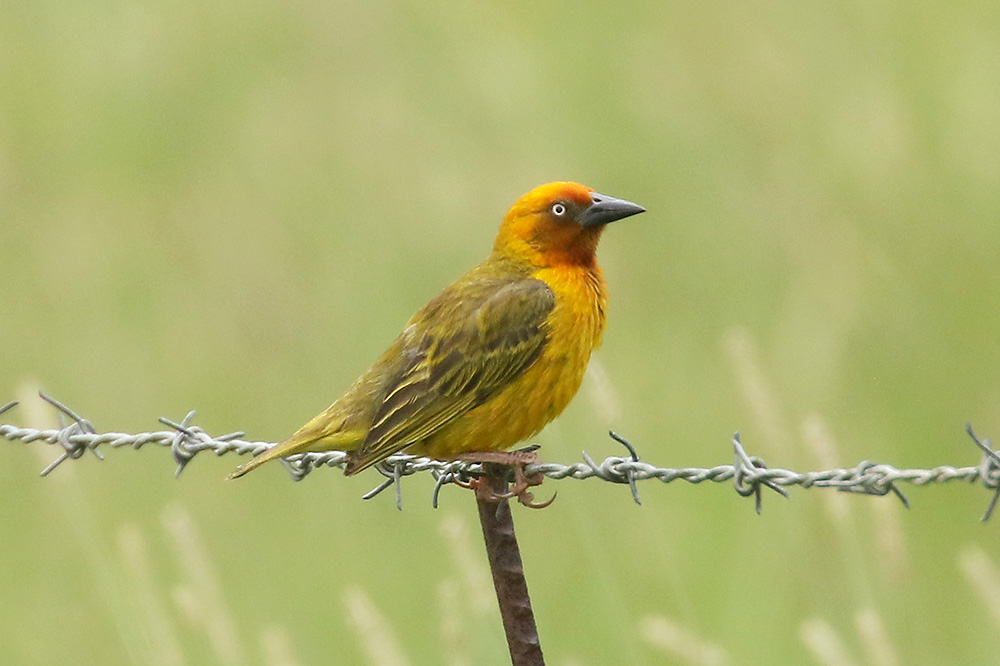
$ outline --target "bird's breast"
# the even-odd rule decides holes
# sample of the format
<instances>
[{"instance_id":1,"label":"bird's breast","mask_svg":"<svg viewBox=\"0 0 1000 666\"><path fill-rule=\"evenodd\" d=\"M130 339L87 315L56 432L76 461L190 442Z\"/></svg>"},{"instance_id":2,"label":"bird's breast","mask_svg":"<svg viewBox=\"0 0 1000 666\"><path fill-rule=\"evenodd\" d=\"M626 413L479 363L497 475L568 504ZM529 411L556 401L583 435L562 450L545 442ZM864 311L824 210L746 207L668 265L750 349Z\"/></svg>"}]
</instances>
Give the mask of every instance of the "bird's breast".
<instances>
[{"instance_id":1,"label":"bird's breast","mask_svg":"<svg viewBox=\"0 0 1000 666\"><path fill-rule=\"evenodd\" d=\"M543 269L536 277L546 282L556 295L556 304L547 320L548 335L546 347L540 360L543 373L553 376L553 407L557 415L563 409L579 388L592 352L600 346L606 325L605 313L607 302L606 286L600 268L596 266L592 269L566 268Z\"/></svg>"},{"instance_id":2,"label":"bird's breast","mask_svg":"<svg viewBox=\"0 0 1000 666\"><path fill-rule=\"evenodd\" d=\"M591 269L558 267L542 269L534 276L549 285L556 297L556 305L549 317L548 323L551 328L551 335L568 344L575 342L590 350L599 346L605 326L605 310L607 302L606 285L600 268L595 266Z\"/></svg>"}]
</instances>

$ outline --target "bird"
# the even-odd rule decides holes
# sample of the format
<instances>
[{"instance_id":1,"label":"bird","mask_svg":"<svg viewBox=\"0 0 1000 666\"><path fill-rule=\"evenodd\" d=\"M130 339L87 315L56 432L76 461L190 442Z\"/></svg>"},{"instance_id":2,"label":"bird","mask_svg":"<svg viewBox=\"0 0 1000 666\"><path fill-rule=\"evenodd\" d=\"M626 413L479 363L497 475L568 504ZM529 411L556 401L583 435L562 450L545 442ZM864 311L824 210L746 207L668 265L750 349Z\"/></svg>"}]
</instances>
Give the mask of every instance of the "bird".
<instances>
[{"instance_id":1,"label":"bird","mask_svg":"<svg viewBox=\"0 0 1000 666\"><path fill-rule=\"evenodd\" d=\"M592 352L601 344L606 325L607 285L596 259L597 244L608 224L646 211L641 205L602 194L576 182L553 182L536 187L519 198L504 216L490 254L416 312L384 353L336 401L285 440L237 468L228 478L239 478L268 461L306 452L346 451L345 475L354 475L399 451L444 460L503 460L502 452L535 435L564 410L580 387Z\"/></svg>"}]
</instances>

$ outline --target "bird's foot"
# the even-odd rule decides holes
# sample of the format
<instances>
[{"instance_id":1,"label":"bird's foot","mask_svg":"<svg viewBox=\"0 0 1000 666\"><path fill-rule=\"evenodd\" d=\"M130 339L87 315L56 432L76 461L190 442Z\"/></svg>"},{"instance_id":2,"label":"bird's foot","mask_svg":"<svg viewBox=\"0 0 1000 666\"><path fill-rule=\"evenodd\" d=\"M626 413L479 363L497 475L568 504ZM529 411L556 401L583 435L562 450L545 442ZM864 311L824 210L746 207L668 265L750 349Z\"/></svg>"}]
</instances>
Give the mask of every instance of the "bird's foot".
<instances>
[{"instance_id":1,"label":"bird's foot","mask_svg":"<svg viewBox=\"0 0 1000 666\"><path fill-rule=\"evenodd\" d=\"M526 474L525 470L526 466L537 463L539 458L533 450L520 450L522 451L499 452L495 451L483 452L471 452L459 454L455 459L461 461L482 463L484 467L484 476L491 476L499 478L507 478L507 470L491 472L489 466L497 466L512 469L514 474L513 485L505 491L497 492L489 478L474 478L467 482L455 481L460 486L474 490L478 500L494 503L509 499L516 498L520 504L533 509L541 509L551 505L555 498L555 493L547 502L535 503L533 493L528 490L532 487L540 485L545 477L540 473Z\"/></svg>"}]
</instances>

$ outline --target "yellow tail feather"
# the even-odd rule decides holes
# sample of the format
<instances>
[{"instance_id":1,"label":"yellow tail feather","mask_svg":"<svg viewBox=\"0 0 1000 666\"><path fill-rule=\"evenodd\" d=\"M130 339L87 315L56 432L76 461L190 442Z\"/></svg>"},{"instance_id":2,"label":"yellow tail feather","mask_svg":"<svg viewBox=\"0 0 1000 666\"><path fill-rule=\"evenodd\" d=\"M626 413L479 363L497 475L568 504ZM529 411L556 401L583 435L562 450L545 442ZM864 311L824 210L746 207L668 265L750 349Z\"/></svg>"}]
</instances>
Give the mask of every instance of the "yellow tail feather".
<instances>
[{"instance_id":1,"label":"yellow tail feather","mask_svg":"<svg viewBox=\"0 0 1000 666\"><path fill-rule=\"evenodd\" d=\"M263 464L275 459L312 451L349 450L356 448L364 438L363 433L341 431L328 434L309 428L310 423L308 425L283 442L269 449L240 466L231 474L227 476L227 480L239 478Z\"/></svg>"},{"instance_id":2,"label":"yellow tail feather","mask_svg":"<svg viewBox=\"0 0 1000 666\"><path fill-rule=\"evenodd\" d=\"M266 451L260 455L241 465L232 473L226 477L228 481L240 477L255 469L259 466L274 459L294 454L287 449L293 448L287 444L295 444L290 441L278 445Z\"/></svg>"}]
</instances>

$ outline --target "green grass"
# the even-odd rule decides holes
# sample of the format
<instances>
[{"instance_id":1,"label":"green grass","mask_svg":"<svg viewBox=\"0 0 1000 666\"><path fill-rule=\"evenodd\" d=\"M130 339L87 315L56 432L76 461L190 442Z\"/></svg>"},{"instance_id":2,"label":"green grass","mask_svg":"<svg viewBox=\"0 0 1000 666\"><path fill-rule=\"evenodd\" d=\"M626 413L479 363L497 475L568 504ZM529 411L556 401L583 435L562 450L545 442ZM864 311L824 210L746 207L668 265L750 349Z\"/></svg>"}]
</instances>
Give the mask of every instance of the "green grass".
<instances>
[{"instance_id":1,"label":"green grass","mask_svg":"<svg viewBox=\"0 0 1000 666\"><path fill-rule=\"evenodd\" d=\"M5 2L0 47L0 403L44 387L105 430L146 431L193 408L209 433L245 430L252 439L279 440L329 403L376 357L414 310L486 253L500 217L517 195L547 180L573 179L647 206L648 214L609 228L599 254L611 287L610 327L598 357L607 382L587 383L574 405L538 438L544 458L564 462L621 453L605 430L625 433L649 462L676 467L727 464L733 431L771 466L811 469L875 460L905 467L975 464L979 457L961 429L970 420L984 436L1000 437L1000 77L1000 5L969 0L953 3L628 3L591 11L573 3L483 8L450 3L90 2ZM472 499L452 487L432 511L429 479L406 479L402 514L388 496L359 500L379 479L319 472L294 485L277 465L235 484L221 482L238 461L201 457L176 481L167 451L111 452L102 464L90 456L37 478L56 451L40 445L1 444L0 663L371 663L368 642L381 631L409 664L503 663L506 650L493 600L475 582L483 566ZM980 487L909 488L910 512L893 500L794 490L790 501L767 496L761 517L728 487L643 484L643 507L633 506L626 488L569 481L544 485L561 496L549 510L515 514L545 653L552 664L707 663L722 653L731 664L820 663L809 646L832 634L855 664L988 664L996 658L998 623L969 581L997 587L996 525L977 522L989 496ZM34 400L2 420L36 424L44 413ZM659 646L664 641L705 649L684 658Z\"/></svg>"}]
</instances>

